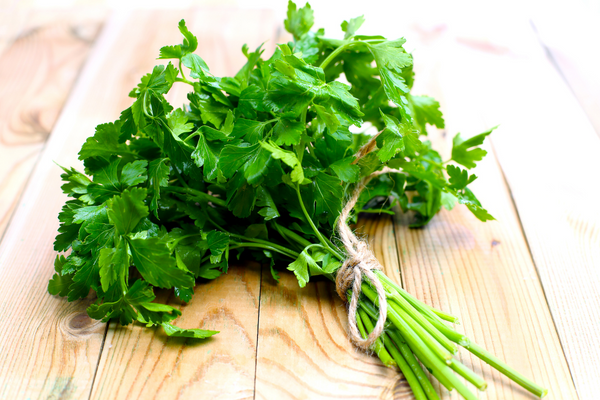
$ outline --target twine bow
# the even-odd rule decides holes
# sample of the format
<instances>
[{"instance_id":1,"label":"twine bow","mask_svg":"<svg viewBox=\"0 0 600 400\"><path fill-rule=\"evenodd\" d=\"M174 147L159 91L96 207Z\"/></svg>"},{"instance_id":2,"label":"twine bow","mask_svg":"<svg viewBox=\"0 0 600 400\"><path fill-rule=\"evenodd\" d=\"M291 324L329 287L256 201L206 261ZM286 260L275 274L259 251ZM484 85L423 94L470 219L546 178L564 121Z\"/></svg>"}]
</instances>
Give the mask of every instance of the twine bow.
<instances>
[{"instance_id":1,"label":"twine bow","mask_svg":"<svg viewBox=\"0 0 600 400\"><path fill-rule=\"evenodd\" d=\"M352 195L342 210L337 227L339 232L341 241L345 247L348 257L338 271L336 278L336 291L343 301L347 301L346 293L352 286L352 297L349 304L348 317L351 340L359 347L367 351L383 332L387 314L387 303L385 289L373 271L383 269L366 242L356 237L346 222L362 191L373 177L389 171L388 169L376 172L363 179L356 187ZM378 295L379 305L379 317L373 330L364 340L358 329L356 315L364 274L375 288Z\"/></svg>"}]
</instances>

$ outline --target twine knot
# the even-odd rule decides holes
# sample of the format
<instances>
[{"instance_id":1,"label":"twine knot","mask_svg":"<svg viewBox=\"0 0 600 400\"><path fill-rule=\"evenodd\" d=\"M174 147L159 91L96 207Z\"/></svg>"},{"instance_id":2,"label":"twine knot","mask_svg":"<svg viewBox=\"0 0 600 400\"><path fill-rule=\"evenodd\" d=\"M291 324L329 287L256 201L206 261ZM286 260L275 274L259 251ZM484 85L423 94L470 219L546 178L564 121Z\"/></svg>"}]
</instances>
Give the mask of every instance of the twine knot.
<instances>
[{"instance_id":1,"label":"twine knot","mask_svg":"<svg viewBox=\"0 0 600 400\"><path fill-rule=\"evenodd\" d=\"M347 302L347 291L352 287L352 296L349 303L348 317L351 340L359 347L367 351L383 332L387 314L387 303L385 289L372 270L382 270L381 265L365 241L357 238L346 222L361 193L373 176L378 175L382 172L377 172L358 183L352 195L341 211L338 226L341 241L345 247L348 257L339 269L336 276L336 291L343 300ZM356 316L363 278L363 274L368 279L378 294L379 316L373 331L364 340L358 328Z\"/></svg>"}]
</instances>

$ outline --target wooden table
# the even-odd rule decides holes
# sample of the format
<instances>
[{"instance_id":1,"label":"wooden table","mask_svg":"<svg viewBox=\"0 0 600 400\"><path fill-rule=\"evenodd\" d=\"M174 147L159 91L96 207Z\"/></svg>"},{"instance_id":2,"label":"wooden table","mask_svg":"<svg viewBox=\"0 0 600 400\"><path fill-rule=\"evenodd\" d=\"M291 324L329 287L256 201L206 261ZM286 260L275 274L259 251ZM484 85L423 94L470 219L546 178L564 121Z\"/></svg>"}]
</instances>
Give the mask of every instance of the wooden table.
<instances>
[{"instance_id":1,"label":"wooden table","mask_svg":"<svg viewBox=\"0 0 600 400\"><path fill-rule=\"evenodd\" d=\"M24 29L0 43L0 235L0 399L231 399L412 398L403 376L352 348L346 337L345 309L329 282L317 281L300 290L292 274L284 273L278 285L260 265L236 266L215 281L198 285L192 301L182 306L167 292L160 296L183 311L177 325L221 330L219 335L202 343L167 337L159 330L92 321L84 311L94 297L73 303L47 294L46 285L53 272L53 241L58 224L56 216L65 199L60 190L60 170L53 162L78 167L77 152L96 124L114 120L131 101L126 94L154 64L160 46L181 42L175 24L183 16L200 40L198 51L217 76L234 74L245 60L239 50L244 42L253 48L266 39L269 53L276 42L290 40L282 31L281 16L271 11L230 8L203 8L184 11L107 12L103 9L29 14ZM489 154L478 168L474 191L498 221L480 223L462 206L440 213L425 229L409 229L406 215L363 218L359 224L389 275L417 297L460 318L462 331L524 374L549 387L551 399L596 399L600 390L600 215L599 210L600 140L579 103L552 64L526 20L491 20L476 24L454 14L435 21L419 19L417 14L397 17L401 27L366 25L364 29L409 38L408 49L415 49L416 92L431 94L442 102L448 129L429 133L432 141L447 156L455 132L472 135L501 122L487 146ZM487 379L490 386L481 399L531 399L530 395L464 351L459 358ZM445 400L459 397L437 387ZM175 92L171 100L182 101L183 92Z\"/></svg>"}]
</instances>

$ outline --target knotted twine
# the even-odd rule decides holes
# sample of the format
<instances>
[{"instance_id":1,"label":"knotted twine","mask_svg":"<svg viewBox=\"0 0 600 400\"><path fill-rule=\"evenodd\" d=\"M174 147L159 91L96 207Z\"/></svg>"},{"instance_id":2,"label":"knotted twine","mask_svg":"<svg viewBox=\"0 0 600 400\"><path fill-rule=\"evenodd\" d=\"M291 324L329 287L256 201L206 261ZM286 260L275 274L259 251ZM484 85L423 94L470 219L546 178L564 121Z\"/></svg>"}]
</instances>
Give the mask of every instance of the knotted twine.
<instances>
[{"instance_id":1,"label":"knotted twine","mask_svg":"<svg viewBox=\"0 0 600 400\"><path fill-rule=\"evenodd\" d=\"M382 266L364 240L358 239L346 222L362 191L373 177L385 173L397 171L384 167L382 171L377 171L366 177L357 184L350 198L341 211L337 226L341 241L346 249L347 258L339 269L336 276L336 291L343 301L347 302L346 292L352 286L352 297L349 303L348 315L350 338L357 346L367 351L383 332L387 314L387 307L386 292L383 286L372 270L381 270ZM358 330L356 316L361 289L363 274L367 277L376 290L379 304L379 316L373 331L364 339ZM364 156L368 151L363 154L359 151L357 155Z\"/></svg>"}]
</instances>

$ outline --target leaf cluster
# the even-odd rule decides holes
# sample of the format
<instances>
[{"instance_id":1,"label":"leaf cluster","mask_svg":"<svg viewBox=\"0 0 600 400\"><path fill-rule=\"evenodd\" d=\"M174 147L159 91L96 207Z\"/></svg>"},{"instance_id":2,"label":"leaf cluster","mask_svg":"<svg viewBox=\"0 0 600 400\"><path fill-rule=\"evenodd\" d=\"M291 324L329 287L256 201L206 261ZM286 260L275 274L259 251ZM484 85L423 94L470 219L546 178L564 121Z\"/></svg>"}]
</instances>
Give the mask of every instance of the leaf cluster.
<instances>
[{"instance_id":1,"label":"leaf cluster","mask_svg":"<svg viewBox=\"0 0 600 400\"><path fill-rule=\"evenodd\" d=\"M182 21L178 24L184 43L161 48L159 59L170 60L144 76L130 94L134 101L115 122L99 125L78 153L86 170L64 169L62 190L71 198L59 213L60 227L54 246L57 252L71 252L57 257L49 291L75 301L94 290L98 299L87 311L94 318L105 320L113 318L125 325L134 321L163 327L169 335L202 338L217 332L181 329L170 324L181 312L173 307L155 302L154 288L173 289L179 300L190 301L197 279L213 279L227 271L229 260L246 252L253 259L268 263L277 280L276 261L285 259L303 287L314 275L332 276L342 263L344 253L334 238L335 225L344 202L360 180L386 167L398 171L373 178L356 205L354 218L361 212L389 212L394 205L415 215L414 226L424 226L443 206L450 209L458 202L466 205L481 221L492 219L467 186L477 177L468 172L486 153L479 147L491 130L468 140L455 136L451 159L445 162L425 138L428 126L445 127L439 103L430 97L410 94L414 78L411 55L403 49L404 39L389 40L381 36L363 36L355 34L365 19L361 17L342 22L343 39L326 39L323 30L311 31L314 18L310 5L300 8L290 1L285 26L295 41L281 45L266 59L261 45L252 52L244 45L245 64L234 77L215 77L201 57L194 53L199 42ZM176 108L164 97L175 84L189 86L188 103ZM357 158L360 148L370 141L371 151ZM359 132L371 127L379 132L374 136Z\"/></svg>"}]
</instances>

